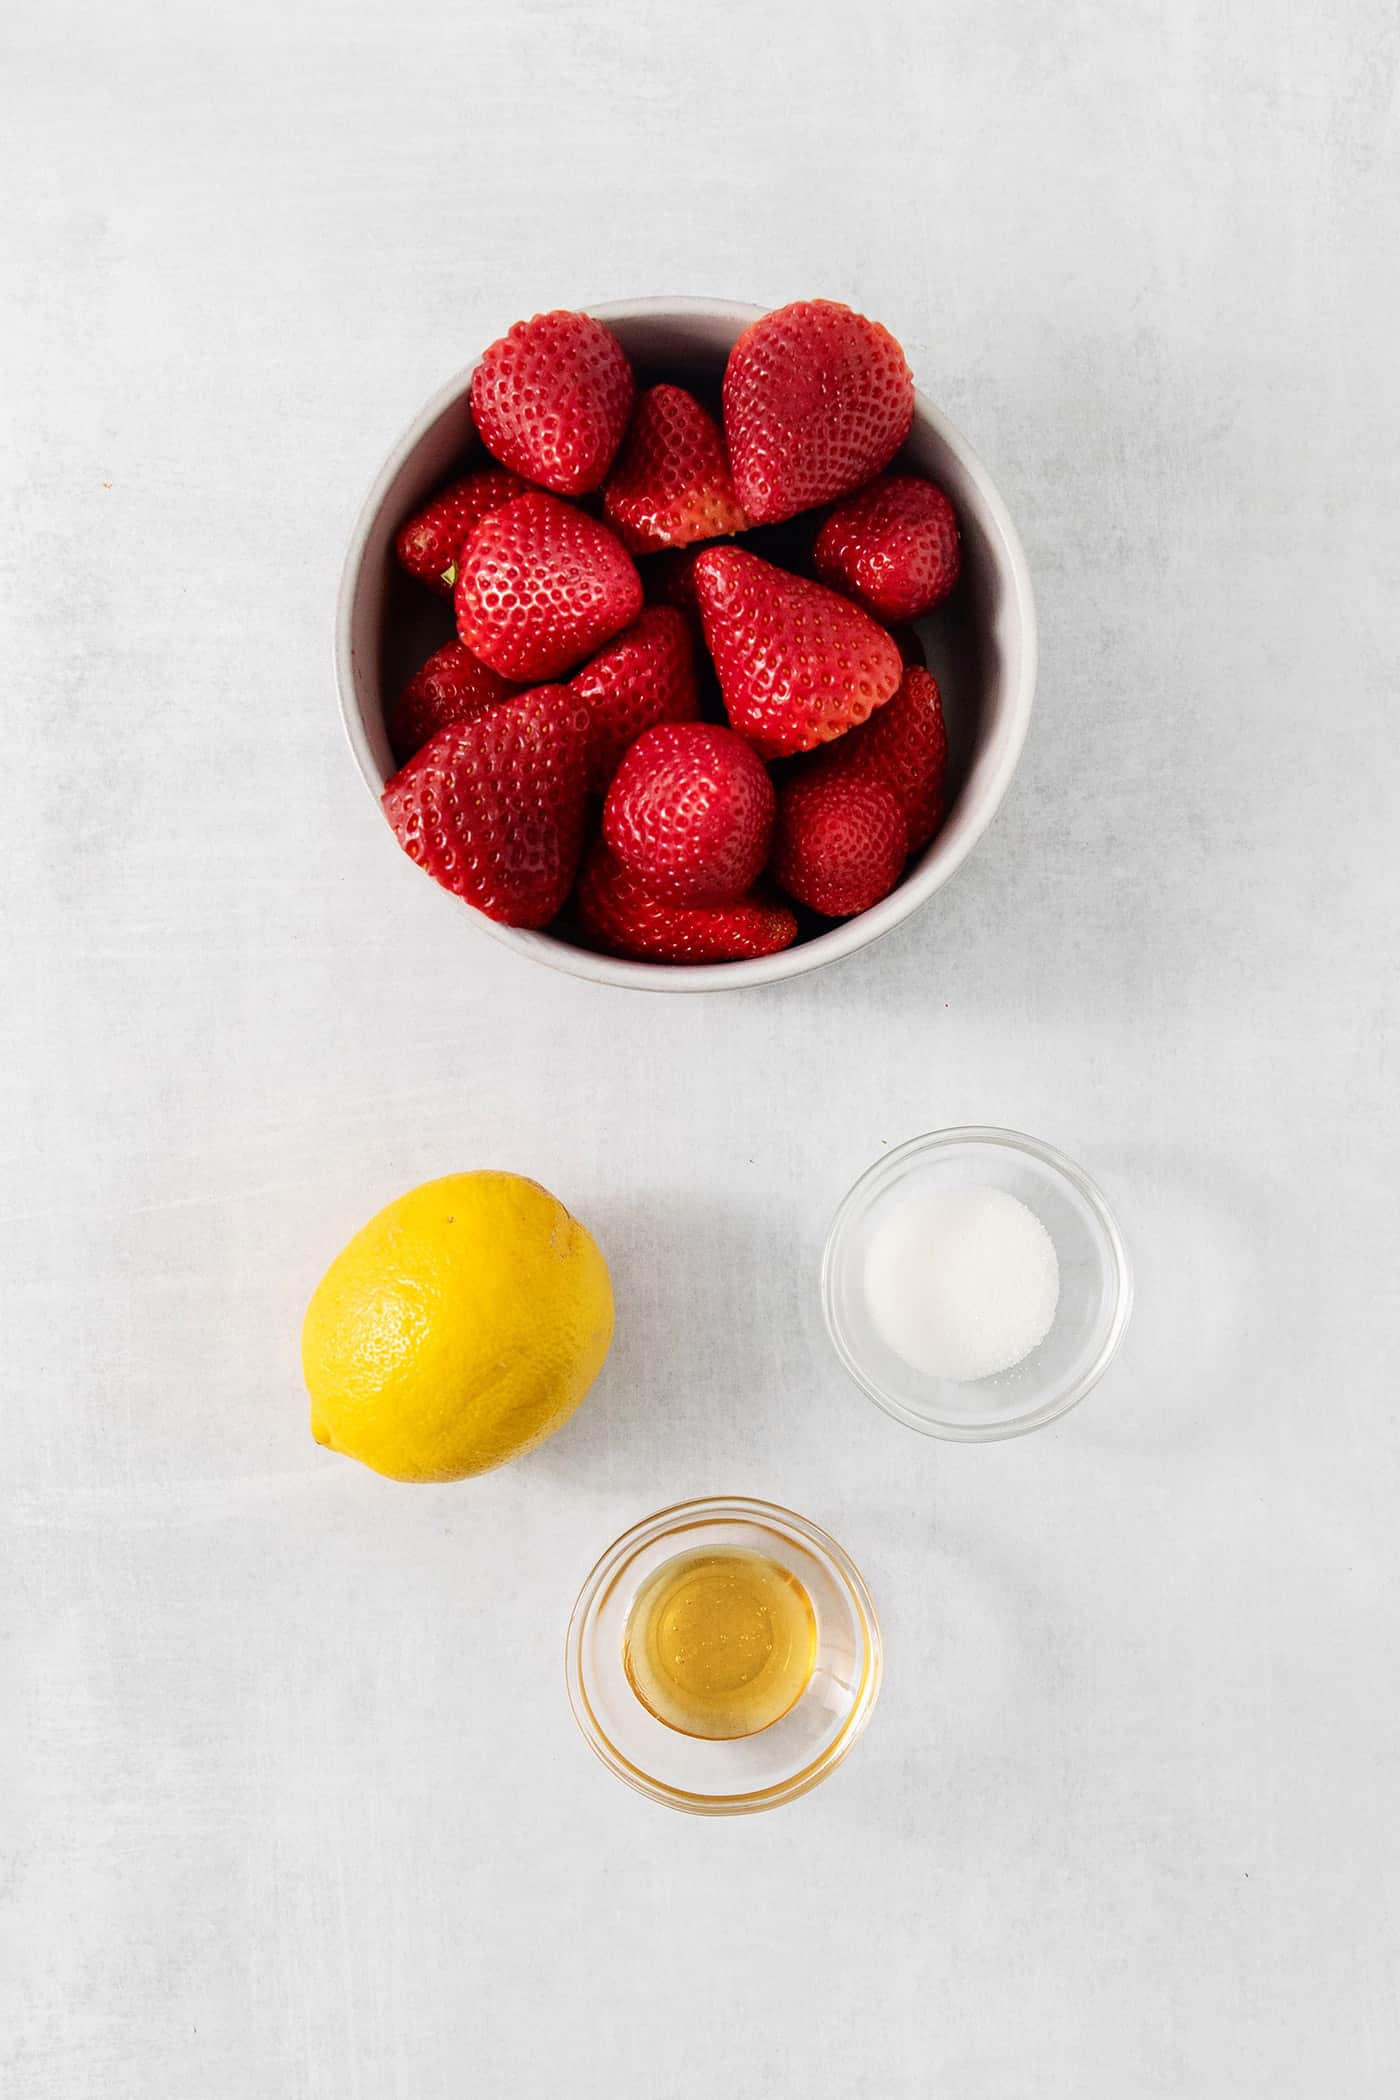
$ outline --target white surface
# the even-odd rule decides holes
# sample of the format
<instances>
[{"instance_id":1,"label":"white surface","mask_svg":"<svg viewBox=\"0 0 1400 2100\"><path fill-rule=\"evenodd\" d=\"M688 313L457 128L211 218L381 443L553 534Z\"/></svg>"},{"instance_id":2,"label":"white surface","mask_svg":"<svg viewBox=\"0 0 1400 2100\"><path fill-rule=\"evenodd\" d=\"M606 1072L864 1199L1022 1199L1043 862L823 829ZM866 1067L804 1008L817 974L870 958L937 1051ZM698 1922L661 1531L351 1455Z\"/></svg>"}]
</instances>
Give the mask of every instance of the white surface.
<instances>
[{"instance_id":1,"label":"white surface","mask_svg":"<svg viewBox=\"0 0 1400 2100\"><path fill-rule=\"evenodd\" d=\"M113 0L10 22L4 140L3 980L4 1722L0 2086L19 2100L686 2099L1393 2095L1400 2073L1397 1906L1397 883L1397 24L1390 5L894 5L149 7ZM769 992L685 1002L608 992L521 965L438 904L374 818L337 726L328 654L337 567L367 477L409 412L487 336L536 307L669 287L772 301L819 291L856 300L898 330L923 383L986 456L1025 534L1043 619L1040 698L1023 767L994 831L939 901L868 954ZM636 1800L582 1749L564 1701L560 1643L576 1583L614 1533L662 1501L724 1489L778 1498L830 1527L866 1572L883 1614L888 1678L867 1739L826 1788L770 1817L717 1828ZM1024 1442L959 1449L904 1433L843 1381L822 1339L814 1272L829 1209L869 1157L923 1126L987 1119L1045 1134L1100 1176L1132 1240L1140 1298L1122 1358L1083 1408ZM478 1162L537 1172L596 1228L616 1268L620 1337L602 1385L564 1435L519 1468L455 1489L396 1489L312 1445L295 1357L303 1300L345 1234L407 1183Z\"/></svg>"}]
</instances>

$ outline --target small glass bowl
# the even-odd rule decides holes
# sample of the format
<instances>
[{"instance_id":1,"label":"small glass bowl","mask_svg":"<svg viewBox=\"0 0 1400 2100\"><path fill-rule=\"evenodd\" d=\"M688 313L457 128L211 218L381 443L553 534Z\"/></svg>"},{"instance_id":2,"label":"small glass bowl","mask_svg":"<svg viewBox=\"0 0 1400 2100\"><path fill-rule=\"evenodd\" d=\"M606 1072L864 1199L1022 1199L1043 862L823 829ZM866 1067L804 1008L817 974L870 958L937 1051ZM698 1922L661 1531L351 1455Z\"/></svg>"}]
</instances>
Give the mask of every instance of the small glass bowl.
<instances>
[{"instance_id":1,"label":"small glass bowl","mask_svg":"<svg viewBox=\"0 0 1400 2100\"><path fill-rule=\"evenodd\" d=\"M565 1644L569 1700L582 1734L601 1761L634 1789L675 1809L705 1815L752 1813L795 1799L817 1785L841 1762L868 1722L882 1674L881 1638L872 1599L857 1569L836 1542L801 1516L762 1501L730 1497L695 1500L660 1511L637 1524L609 1547L582 1585ZM714 1741L681 1733L652 1716L633 1690L623 1664L627 1618L640 1587L655 1570L681 1553L720 1546L745 1548L776 1560L799 1579L811 1600L816 1622L815 1661L807 1685L793 1706L771 1725L745 1737Z\"/></svg>"},{"instance_id":2,"label":"small glass bowl","mask_svg":"<svg viewBox=\"0 0 1400 2100\"><path fill-rule=\"evenodd\" d=\"M1118 1349L1131 1312L1132 1285L1127 1252L1118 1226L1098 1188L1080 1168L1048 1146L1028 1136L996 1128L962 1128L918 1136L877 1161L854 1184L839 1207L828 1235L822 1262L822 1301L828 1332L846 1370L874 1401L905 1425L928 1435L966 1442L1004 1439L1037 1429L1068 1411L1098 1382ZM892 1350L874 1326L866 1307L864 1268L871 1237L892 1195L917 1180L925 1185L997 1187L1020 1199L1039 1217L1055 1244L1061 1288L1053 1324L1044 1339L1023 1361L1002 1374L966 1384L923 1374Z\"/></svg>"}]
</instances>

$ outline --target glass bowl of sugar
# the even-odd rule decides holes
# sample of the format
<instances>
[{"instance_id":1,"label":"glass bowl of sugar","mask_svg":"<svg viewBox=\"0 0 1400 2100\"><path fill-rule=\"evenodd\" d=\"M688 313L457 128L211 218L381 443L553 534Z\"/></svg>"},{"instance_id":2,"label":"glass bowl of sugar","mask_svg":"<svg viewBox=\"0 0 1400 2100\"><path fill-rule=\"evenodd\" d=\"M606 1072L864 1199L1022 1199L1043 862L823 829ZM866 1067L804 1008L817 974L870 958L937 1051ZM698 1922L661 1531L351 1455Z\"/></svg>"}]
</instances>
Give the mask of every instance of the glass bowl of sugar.
<instances>
[{"instance_id":1,"label":"glass bowl of sugar","mask_svg":"<svg viewBox=\"0 0 1400 2100\"><path fill-rule=\"evenodd\" d=\"M1035 1138L996 1128L962 1128L916 1137L874 1163L849 1190L833 1219L822 1261L822 1300L828 1331L844 1367L867 1394L896 1419L925 1434L961 1441L1001 1440L1043 1426L1076 1405L1102 1377L1122 1341L1132 1304L1131 1273L1121 1232L1102 1193L1080 1167Z\"/></svg>"}]
</instances>

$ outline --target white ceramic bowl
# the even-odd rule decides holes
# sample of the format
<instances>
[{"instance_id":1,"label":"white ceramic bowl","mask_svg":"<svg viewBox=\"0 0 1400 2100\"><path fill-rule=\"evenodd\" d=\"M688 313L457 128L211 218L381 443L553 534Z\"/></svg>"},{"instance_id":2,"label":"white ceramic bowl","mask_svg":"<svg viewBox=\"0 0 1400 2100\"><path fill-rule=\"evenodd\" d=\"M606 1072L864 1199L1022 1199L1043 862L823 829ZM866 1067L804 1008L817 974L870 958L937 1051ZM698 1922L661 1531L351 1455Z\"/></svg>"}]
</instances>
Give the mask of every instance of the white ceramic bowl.
<instances>
[{"instance_id":1,"label":"white ceramic bowl","mask_svg":"<svg viewBox=\"0 0 1400 2100\"><path fill-rule=\"evenodd\" d=\"M940 833L887 898L870 910L774 956L711 966L661 966L601 956L552 933L505 928L440 890L476 926L529 959L602 983L670 991L721 991L794 976L862 948L908 917L951 877L992 821L1010 783L1028 727L1036 673L1036 626L1031 582L1016 529L985 467L937 409L919 394L904 459L945 488L959 514L964 546L964 578L950 600L919 625L946 706L954 796ZM393 696L434 647L452 636L445 607L398 571L392 543L398 526L475 453L485 459L469 415L470 366L433 397L389 454L355 526L342 575L336 629L336 667L343 720L358 767L377 802L393 767L383 721L385 691ZM655 297L588 309L613 330L644 378L651 374L718 380L732 342L764 309L743 303Z\"/></svg>"}]
</instances>

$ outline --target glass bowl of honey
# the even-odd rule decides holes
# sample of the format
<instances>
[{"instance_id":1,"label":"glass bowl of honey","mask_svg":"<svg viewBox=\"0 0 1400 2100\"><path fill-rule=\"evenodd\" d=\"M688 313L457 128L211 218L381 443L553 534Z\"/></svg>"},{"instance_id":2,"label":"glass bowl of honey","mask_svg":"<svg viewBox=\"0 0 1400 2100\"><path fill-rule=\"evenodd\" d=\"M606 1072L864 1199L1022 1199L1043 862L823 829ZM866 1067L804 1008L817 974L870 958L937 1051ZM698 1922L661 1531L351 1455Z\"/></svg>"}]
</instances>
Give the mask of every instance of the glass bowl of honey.
<instances>
[{"instance_id":1,"label":"glass bowl of honey","mask_svg":"<svg viewBox=\"0 0 1400 2100\"><path fill-rule=\"evenodd\" d=\"M633 1788L671 1807L698 1814L750 1813L780 1805L812 1789L841 1762L865 1726L878 1694L882 1668L879 1626L866 1583L842 1548L815 1524L776 1505L744 1498L711 1498L678 1505L645 1518L612 1544L594 1567L580 1591L567 1636L566 1673L570 1702L581 1732L601 1761Z\"/></svg>"}]
</instances>

